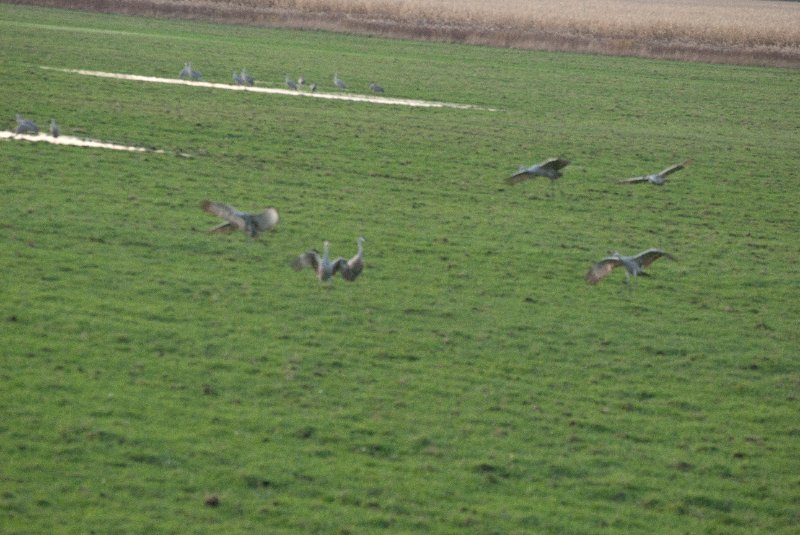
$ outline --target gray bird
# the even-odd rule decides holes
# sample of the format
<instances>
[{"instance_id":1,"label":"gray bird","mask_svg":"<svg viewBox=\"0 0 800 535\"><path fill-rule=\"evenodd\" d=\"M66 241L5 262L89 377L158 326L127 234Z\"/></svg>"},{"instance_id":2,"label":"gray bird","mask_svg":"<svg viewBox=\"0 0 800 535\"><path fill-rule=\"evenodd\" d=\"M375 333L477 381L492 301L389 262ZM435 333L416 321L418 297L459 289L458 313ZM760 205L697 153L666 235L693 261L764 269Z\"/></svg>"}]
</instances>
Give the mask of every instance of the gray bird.
<instances>
[{"instance_id":1,"label":"gray bird","mask_svg":"<svg viewBox=\"0 0 800 535\"><path fill-rule=\"evenodd\" d=\"M311 93L315 93L317 89L317 84L315 83L311 83L310 87L310 91Z\"/></svg>"},{"instance_id":2,"label":"gray bird","mask_svg":"<svg viewBox=\"0 0 800 535\"><path fill-rule=\"evenodd\" d=\"M26 119L19 114L16 114L16 121L17 125L15 129L15 133L20 134L36 134L40 131L38 125L34 122L30 120Z\"/></svg>"},{"instance_id":3,"label":"gray bird","mask_svg":"<svg viewBox=\"0 0 800 535\"><path fill-rule=\"evenodd\" d=\"M250 86L254 86L255 82L255 79L244 69L242 69L240 76L241 76L243 83L244 84Z\"/></svg>"},{"instance_id":4,"label":"gray bird","mask_svg":"<svg viewBox=\"0 0 800 535\"><path fill-rule=\"evenodd\" d=\"M186 79L191 77L192 75L192 70L191 63L187 62L184 65L183 69L180 71L179 76L180 79Z\"/></svg>"},{"instance_id":5,"label":"gray bird","mask_svg":"<svg viewBox=\"0 0 800 535\"><path fill-rule=\"evenodd\" d=\"M306 252L297 257L292 264L294 270L299 271L307 267L312 268L315 272L319 281L324 282L330 281L337 272L347 269L347 261L341 257L337 257L332 262L329 257L329 243L326 239L323 243L323 253L321 256L317 250L313 249Z\"/></svg>"},{"instance_id":6,"label":"gray bird","mask_svg":"<svg viewBox=\"0 0 800 535\"><path fill-rule=\"evenodd\" d=\"M286 74L285 77L285 81L288 87L293 90L297 90L298 88L297 84L290 78Z\"/></svg>"},{"instance_id":7,"label":"gray bird","mask_svg":"<svg viewBox=\"0 0 800 535\"><path fill-rule=\"evenodd\" d=\"M602 259L591 267L585 276L586 281L591 284L595 284L610 274L614 268L622 266L626 272L626 283L629 283L632 275L635 281L638 276L650 276L643 270L662 256L675 260L674 256L662 250L653 248L642 252L634 256L624 256L615 251L609 256Z\"/></svg>"},{"instance_id":8,"label":"gray bird","mask_svg":"<svg viewBox=\"0 0 800 535\"><path fill-rule=\"evenodd\" d=\"M201 73L198 71L191 69L191 64L189 64L190 66L191 71L190 74L192 79L194 80L198 80L202 78L202 73Z\"/></svg>"},{"instance_id":9,"label":"gray bird","mask_svg":"<svg viewBox=\"0 0 800 535\"><path fill-rule=\"evenodd\" d=\"M369 84L369 87L373 92L378 93L384 93L384 88L376 83L373 82Z\"/></svg>"},{"instance_id":10,"label":"gray bird","mask_svg":"<svg viewBox=\"0 0 800 535\"><path fill-rule=\"evenodd\" d=\"M335 73L333 80L335 86L341 90L346 90L346 85L343 80L338 77L338 73Z\"/></svg>"},{"instance_id":11,"label":"gray bird","mask_svg":"<svg viewBox=\"0 0 800 535\"><path fill-rule=\"evenodd\" d=\"M686 160L682 162L671 166L658 173L631 178L617 181L618 184L631 184L648 182L655 185L661 185L665 184L667 176L691 164L692 160Z\"/></svg>"},{"instance_id":12,"label":"gray bird","mask_svg":"<svg viewBox=\"0 0 800 535\"><path fill-rule=\"evenodd\" d=\"M237 85L243 85L245 82L244 78L243 78L239 72L233 71L232 76L233 82Z\"/></svg>"},{"instance_id":13,"label":"gray bird","mask_svg":"<svg viewBox=\"0 0 800 535\"><path fill-rule=\"evenodd\" d=\"M205 211L211 214L219 217L225 220L225 222L209 230L209 232L229 232L237 229L241 230L252 238L256 238L261 232L272 230L279 223L279 215L277 210L272 207L267 208L262 212L254 214L243 212L229 205L206 200L201 203L201 208Z\"/></svg>"},{"instance_id":14,"label":"gray bird","mask_svg":"<svg viewBox=\"0 0 800 535\"><path fill-rule=\"evenodd\" d=\"M299 86L303 86L305 84L305 80L303 76L302 75L298 78L297 83Z\"/></svg>"},{"instance_id":15,"label":"gray bird","mask_svg":"<svg viewBox=\"0 0 800 535\"><path fill-rule=\"evenodd\" d=\"M537 176L546 177L554 181L562 176L561 169L569 165L570 161L558 158L552 158L540 163L527 167L521 166L517 173L506 179L507 183L513 185Z\"/></svg>"},{"instance_id":16,"label":"gray bird","mask_svg":"<svg viewBox=\"0 0 800 535\"><path fill-rule=\"evenodd\" d=\"M58 125L55 120L52 117L50 120L50 135L55 138L59 137L60 133L60 129Z\"/></svg>"},{"instance_id":17,"label":"gray bird","mask_svg":"<svg viewBox=\"0 0 800 535\"><path fill-rule=\"evenodd\" d=\"M342 270L342 277L346 280L351 282L354 281L363 270L364 266L363 255L363 243L366 239L363 237L357 237L357 247L358 247L356 255L347 261L345 266Z\"/></svg>"}]
</instances>

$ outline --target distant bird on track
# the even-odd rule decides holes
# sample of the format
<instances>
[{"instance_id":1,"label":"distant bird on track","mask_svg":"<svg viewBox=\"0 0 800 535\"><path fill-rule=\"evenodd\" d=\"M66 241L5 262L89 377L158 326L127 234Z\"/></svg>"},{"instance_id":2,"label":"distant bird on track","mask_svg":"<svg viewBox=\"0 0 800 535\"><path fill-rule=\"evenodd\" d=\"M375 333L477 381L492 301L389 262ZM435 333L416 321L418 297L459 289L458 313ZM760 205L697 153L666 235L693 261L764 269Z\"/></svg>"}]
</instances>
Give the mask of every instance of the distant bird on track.
<instances>
[{"instance_id":1,"label":"distant bird on track","mask_svg":"<svg viewBox=\"0 0 800 535\"><path fill-rule=\"evenodd\" d=\"M317 89L317 84L315 83L311 83L310 87L310 91L311 93L315 93Z\"/></svg>"},{"instance_id":2,"label":"distant bird on track","mask_svg":"<svg viewBox=\"0 0 800 535\"><path fill-rule=\"evenodd\" d=\"M241 74L234 71L232 75L233 82L237 85L243 85L245 82L244 78L241 75Z\"/></svg>"},{"instance_id":3,"label":"distant bird on track","mask_svg":"<svg viewBox=\"0 0 800 535\"><path fill-rule=\"evenodd\" d=\"M364 266L363 255L363 243L366 239L363 237L357 237L357 245L358 249L356 255L346 262L346 268L342 269L342 277L346 280L351 282L354 281L363 270Z\"/></svg>"},{"instance_id":4,"label":"distant bird on track","mask_svg":"<svg viewBox=\"0 0 800 535\"><path fill-rule=\"evenodd\" d=\"M335 86L341 90L346 90L346 85L343 80L339 78L338 73L335 73L333 80Z\"/></svg>"},{"instance_id":5,"label":"distant bird on track","mask_svg":"<svg viewBox=\"0 0 800 535\"><path fill-rule=\"evenodd\" d=\"M244 69L243 68L241 72L241 76L243 83L244 84L250 86L254 86L255 82L255 79Z\"/></svg>"},{"instance_id":6,"label":"distant bird on track","mask_svg":"<svg viewBox=\"0 0 800 535\"><path fill-rule=\"evenodd\" d=\"M229 205L206 200L202 202L201 207L206 212L224 219L226 222L210 229L209 232L229 232L238 229L243 231L252 238L256 238L261 232L272 230L279 222L279 215L277 210L272 207L267 208L262 212L254 214L243 212Z\"/></svg>"},{"instance_id":7,"label":"distant bird on track","mask_svg":"<svg viewBox=\"0 0 800 535\"><path fill-rule=\"evenodd\" d=\"M55 120L52 117L50 120L50 135L55 138L59 137L60 133L60 129L58 125Z\"/></svg>"},{"instance_id":8,"label":"distant bird on track","mask_svg":"<svg viewBox=\"0 0 800 535\"><path fill-rule=\"evenodd\" d=\"M626 282L628 284L632 275L635 281L638 276L650 276L643 270L662 256L675 260L674 256L662 250L653 248L642 252L634 256L624 256L615 251L609 256L602 259L591 267L585 276L586 281L591 284L595 284L610 274L614 268L622 266L626 272Z\"/></svg>"},{"instance_id":9,"label":"distant bird on track","mask_svg":"<svg viewBox=\"0 0 800 535\"><path fill-rule=\"evenodd\" d=\"M561 169L569 165L570 161L558 158L551 158L541 163L526 167L522 166L517 173L507 178L506 182L511 185L514 185L537 176L547 177L554 181L562 176Z\"/></svg>"},{"instance_id":10,"label":"distant bird on track","mask_svg":"<svg viewBox=\"0 0 800 535\"><path fill-rule=\"evenodd\" d=\"M290 90L298 90L298 87L296 83L287 75L285 77L285 81Z\"/></svg>"},{"instance_id":11,"label":"distant bird on track","mask_svg":"<svg viewBox=\"0 0 800 535\"><path fill-rule=\"evenodd\" d=\"M30 120L26 119L19 114L16 114L16 121L17 125L15 129L15 133L20 134L36 134L40 131L38 125L34 122Z\"/></svg>"},{"instance_id":12,"label":"distant bird on track","mask_svg":"<svg viewBox=\"0 0 800 535\"><path fill-rule=\"evenodd\" d=\"M319 281L324 282L330 281L337 272L348 269L347 262L341 256L331 261L329 257L329 243L326 239L323 243L323 254L320 256L318 251L314 249L308 251L298 256L292 264L293 270L298 271L310 266L315 272Z\"/></svg>"},{"instance_id":13,"label":"distant bird on track","mask_svg":"<svg viewBox=\"0 0 800 535\"><path fill-rule=\"evenodd\" d=\"M191 63L187 62L184 65L183 69L181 70L179 74L179 78L182 79L190 78L192 72Z\"/></svg>"},{"instance_id":14,"label":"distant bird on track","mask_svg":"<svg viewBox=\"0 0 800 535\"><path fill-rule=\"evenodd\" d=\"M303 76L302 75L298 78L297 83L299 86L303 86L305 84L305 80Z\"/></svg>"},{"instance_id":15,"label":"distant bird on track","mask_svg":"<svg viewBox=\"0 0 800 535\"><path fill-rule=\"evenodd\" d=\"M190 78L194 80L199 80L203 76L200 72L193 70L191 62L184 63L184 67L179 74L179 78L182 79Z\"/></svg>"},{"instance_id":16,"label":"distant bird on track","mask_svg":"<svg viewBox=\"0 0 800 535\"><path fill-rule=\"evenodd\" d=\"M373 92L378 93L384 93L384 88L376 83L373 82L369 84L369 87Z\"/></svg>"},{"instance_id":17,"label":"distant bird on track","mask_svg":"<svg viewBox=\"0 0 800 535\"><path fill-rule=\"evenodd\" d=\"M646 175L628 179L620 180L616 183L621 184L632 184L648 182L655 185L661 185L665 184L667 176L677 171L678 171L691 164L692 160L686 160L682 162L671 166L655 174Z\"/></svg>"}]
</instances>

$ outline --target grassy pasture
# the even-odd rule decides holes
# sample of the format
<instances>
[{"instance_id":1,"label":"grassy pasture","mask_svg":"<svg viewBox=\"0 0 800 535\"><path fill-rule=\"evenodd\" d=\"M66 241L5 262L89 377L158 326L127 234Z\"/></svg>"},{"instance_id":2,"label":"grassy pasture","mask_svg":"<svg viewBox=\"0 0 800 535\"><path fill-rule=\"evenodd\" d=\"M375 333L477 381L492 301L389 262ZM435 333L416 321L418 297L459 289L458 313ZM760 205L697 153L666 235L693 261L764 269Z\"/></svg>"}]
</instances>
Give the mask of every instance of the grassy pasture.
<instances>
[{"instance_id":1,"label":"grassy pasture","mask_svg":"<svg viewBox=\"0 0 800 535\"><path fill-rule=\"evenodd\" d=\"M191 159L1 141L3 220L0 388L0 525L6 533L254 532L791 533L797 528L800 481L798 405L798 140L800 75L793 71L507 50L131 18L0 5L0 114L9 129L17 112L43 123L55 116L65 134L190 153ZM500 110L415 109L99 79L40 69L41 65L174 77L188 59L212 81L229 81L231 70L246 67L262 85L281 85L284 73L301 74L329 91L334 70L357 92L375 79L393 96L475 104ZM329 238L333 254L352 255L357 235L366 235L367 270L356 283L321 288L309 273L294 273L287 265L296 254ZM257 241L205 233L216 222L197 208L204 197L250 209L276 205L283 219L278 231ZM658 261L633 292L623 288L619 272L594 288L582 281L584 271L610 248L632 253L653 245L674 252L679 262ZM573 160L552 196L542 181L507 188L502 180L518 166L558 154ZM663 187L616 187L611 180L657 170L686 157L696 161ZM203 504L210 494L220 497L218 508Z\"/></svg>"}]
</instances>

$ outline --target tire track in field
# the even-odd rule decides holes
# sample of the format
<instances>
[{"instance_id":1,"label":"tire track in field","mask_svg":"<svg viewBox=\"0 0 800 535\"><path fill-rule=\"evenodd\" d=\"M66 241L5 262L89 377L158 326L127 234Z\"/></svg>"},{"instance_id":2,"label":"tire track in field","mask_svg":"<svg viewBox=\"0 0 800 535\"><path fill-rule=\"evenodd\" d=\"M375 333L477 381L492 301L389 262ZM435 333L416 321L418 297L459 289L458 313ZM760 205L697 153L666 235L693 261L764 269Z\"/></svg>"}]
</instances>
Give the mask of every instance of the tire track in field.
<instances>
[{"instance_id":1,"label":"tire track in field","mask_svg":"<svg viewBox=\"0 0 800 535\"><path fill-rule=\"evenodd\" d=\"M17 140L35 142L44 142L52 144L96 148L134 152L148 152L165 154L167 151L143 147L130 146L88 139L84 139L71 136L63 136L54 137L50 135L42 134L20 134L10 131L0 131L0 140Z\"/></svg>"},{"instance_id":2,"label":"tire track in field","mask_svg":"<svg viewBox=\"0 0 800 535\"><path fill-rule=\"evenodd\" d=\"M466 110L497 111L493 108L487 108L474 105L412 99L406 99L356 94L342 93L307 92L285 89L236 85L211 82L184 80L176 78L169 78L78 69L72 69L44 66L39 67L43 69L87 76L125 80L209 88L237 91L242 91L290 96L372 103L370 104L392 105L427 108L446 108Z\"/></svg>"}]
</instances>

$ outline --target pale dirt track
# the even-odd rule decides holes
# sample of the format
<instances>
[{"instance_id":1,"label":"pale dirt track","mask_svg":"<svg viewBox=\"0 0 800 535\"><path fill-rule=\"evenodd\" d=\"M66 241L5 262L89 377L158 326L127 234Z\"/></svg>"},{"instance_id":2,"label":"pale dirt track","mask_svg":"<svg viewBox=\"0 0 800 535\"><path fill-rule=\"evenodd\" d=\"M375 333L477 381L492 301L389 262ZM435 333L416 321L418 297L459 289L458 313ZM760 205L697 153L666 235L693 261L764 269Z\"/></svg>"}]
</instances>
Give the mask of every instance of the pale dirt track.
<instances>
[{"instance_id":1,"label":"pale dirt track","mask_svg":"<svg viewBox=\"0 0 800 535\"><path fill-rule=\"evenodd\" d=\"M34 142L43 142L60 145L107 149L120 151L139 152L166 153L162 150L152 149L143 147L129 146L101 141L97 140L85 139L69 136L63 136L56 137L46 134L19 134L9 131L0 131L0 140L16 140Z\"/></svg>"},{"instance_id":2,"label":"pale dirt track","mask_svg":"<svg viewBox=\"0 0 800 535\"><path fill-rule=\"evenodd\" d=\"M174 78L164 78L149 76L77 69L70 69L44 66L40 67L44 69L81 75L143 82L179 85L208 88L299 97L360 102L383 105L391 105L430 108L446 108L468 110L497 111L495 109L480 107L475 105L421 100L396 98L347 93L332 93L288 90L288 89L248 86L199 81L193 81Z\"/></svg>"}]
</instances>

